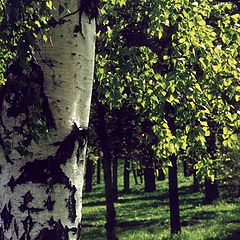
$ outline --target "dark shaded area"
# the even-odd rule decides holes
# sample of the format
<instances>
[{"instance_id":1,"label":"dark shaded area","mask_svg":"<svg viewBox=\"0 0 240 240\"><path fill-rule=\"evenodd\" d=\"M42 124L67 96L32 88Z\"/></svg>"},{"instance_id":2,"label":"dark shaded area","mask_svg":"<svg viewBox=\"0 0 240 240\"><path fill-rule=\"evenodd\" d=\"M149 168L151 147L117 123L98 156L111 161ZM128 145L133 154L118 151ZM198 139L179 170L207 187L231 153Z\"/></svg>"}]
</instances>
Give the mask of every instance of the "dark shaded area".
<instances>
[{"instance_id":1,"label":"dark shaded area","mask_svg":"<svg viewBox=\"0 0 240 240\"><path fill-rule=\"evenodd\" d=\"M32 239L30 237L30 233L33 228L33 227L35 223L35 221L34 223L30 215L28 215L22 223L23 224L24 232L20 239L21 240L28 240Z\"/></svg>"},{"instance_id":2,"label":"dark shaded area","mask_svg":"<svg viewBox=\"0 0 240 240\"><path fill-rule=\"evenodd\" d=\"M14 223L14 230L18 240L19 237L19 227L15 218Z\"/></svg>"},{"instance_id":3,"label":"dark shaded area","mask_svg":"<svg viewBox=\"0 0 240 240\"><path fill-rule=\"evenodd\" d=\"M69 213L68 217L72 223L74 223L77 216L76 209L76 203L75 194L77 190L75 186L74 186L72 187L71 188L70 195L68 200L67 201L67 207L69 211Z\"/></svg>"},{"instance_id":4,"label":"dark shaded area","mask_svg":"<svg viewBox=\"0 0 240 240\"><path fill-rule=\"evenodd\" d=\"M69 179L62 170L59 164L56 163L54 158L52 157L54 156L50 156L46 159L42 160L34 160L33 162L29 162L24 165L26 166L21 167L20 171L22 172L21 174L16 180L12 177L7 185L11 188L12 192L16 185L18 185L25 184L29 182L36 183L46 184L46 186L51 188L54 184L62 184L66 186L66 187L70 189L71 185Z\"/></svg>"},{"instance_id":5,"label":"dark shaded area","mask_svg":"<svg viewBox=\"0 0 240 240\"><path fill-rule=\"evenodd\" d=\"M28 207L28 203L32 202L32 201L34 198L31 193L29 190L23 197L22 195L23 201L19 208L21 212L29 211L27 212L30 213L44 211L44 209L32 207Z\"/></svg>"},{"instance_id":6,"label":"dark shaded area","mask_svg":"<svg viewBox=\"0 0 240 240\"><path fill-rule=\"evenodd\" d=\"M12 205L11 207L11 202L9 201L8 205L5 205L0 215L1 215L1 220L2 218L4 230L8 230L10 227L12 222L13 216L11 213Z\"/></svg>"},{"instance_id":7,"label":"dark shaded area","mask_svg":"<svg viewBox=\"0 0 240 240\"><path fill-rule=\"evenodd\" d=\"M94 161L89 158L87 158L86 163L86 167L85 182L85 192L89 193L92 192L93 177L94 165Z\"/></svg>"},{"instance_id":8,"label":"dark shaded area","mask_svg":"<svg viewBox=\"0 0 240 240\"><path fill-rule=\"evenodd\" d=\"M0 227L0 240L4 240L4 231L2 227Z\"/></svg>"},{"instance_id":9,"label":"dark shaded area","mask_svg":"<svg viewBox=\"0 0 240 240\"><path fill-rule=\"evenodd\" d=\"M55 239L67 240L69 239L68 234L68 229L63 226L60 220L56 222L51 218L48 223L50 228L45 228L41 230L39 234L35 239L36 240L46 240Z\"/></svg>"},{"instance_id":10,"label":"dark shaded area","mask_svg":"<svg viewBox=\"0 0 240 240\"><path fill-rule=\"evenodd\" d=\"M106 232L106 236L107 240L117 240L116 233L115 234L116 218L116 213L114 205L113 187L112 180L111 152L110 147L109 137L107 133L107 130L105 120L106 109L105 106L100 102L98 100L96 105L97 111L98 121L97 132L100 146L103 153L103 158L104 180L105 186L106 208L106 222L105 226Z\"/></svg>"},{"instance_id":11,"label":"dark shaded area","mask_svg":"<svg viewBox=\"0 0 240 240\"><path fill-rule=\"evenodd\" d=\"M239 240L240 238L240 230L237 230L232 233L231 234L231 235L224 239L222 240Z\"/></svg>"},{"instance_id":12,"label":"dark shaded area","mask_svg":"<svg viewBox=\"0 0 240 240\"><path fill-rule=\"evenodd\" d=\"M148 227L154 225L160 225L164 224L164 222L159 220L153 220L149 221L148 219L148 221L142 220L135 220L137 221L133 221L119 222L117 225L118 227L123 228L141 227Z\"/></svg>"},{"instance_id":13,"label":"dark shaded area","mask_svg":"<svg viewBox=\"0 0 240 240\"><path fill-rule=\"evenodd\" d=\"M49 210L47 211L52 211L55 203L55 201L51 199L51 196L48 196L47 200L44 201L44 206Z\"/></svg>"}]
</instances>

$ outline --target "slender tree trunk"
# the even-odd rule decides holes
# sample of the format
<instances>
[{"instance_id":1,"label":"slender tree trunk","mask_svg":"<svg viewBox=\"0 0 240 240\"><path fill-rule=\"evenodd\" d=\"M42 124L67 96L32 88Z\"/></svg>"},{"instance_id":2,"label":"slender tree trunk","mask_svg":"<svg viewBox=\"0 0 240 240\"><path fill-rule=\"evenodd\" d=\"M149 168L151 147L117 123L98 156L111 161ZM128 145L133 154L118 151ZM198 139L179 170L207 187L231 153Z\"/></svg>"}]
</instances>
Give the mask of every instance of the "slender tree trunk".
<instances>
[{"instance_id":1,"label":"slender tree trunk","mask_svg":"<svg viewBox=\"0 0 240 240\"><path fill-rule=\"evenodd\" d=\"M152 151L151 146L146 146L145 154L144 167L144 178L145 188L145 192L154 192L156 189L156 182L155 175L154 164L153 160L154 156L153 149Z\"/></svg>"},{"instance_id":2,"label":"slender tree trunk","mask_svg":"<svg viewBox=\"0 0 240 240\"><path fill-rule=\"evenodd\" d=\"M183 163L184 176L187 177L189 177L191 174L190 165L189 167L189 162L186 160L184 160Z\"/></svg>"},{"instance_id":3,"label":"slender tree trunk","mask_svg":"<svg viewBox=\"0 0 240 240\"><path fill-rule=\"evenodd\" d=\"M118 198L118 154L114 154L113 165L112 170L113 168L113 196L114 202L117 202Z\"/></svg>"},{"instance_id":4,"label":"slender tree trunk","mask_svg":"<svg viewBox=\"0 0 240 240\"><path fill-rule=\"evenodd\" d=\"M87 158L86 165L85 183L85 192L88 193L92 192L93 175L94 165L93 161L91 159Z\"/></svg>"},{"instance_id":5,"label":"slender tree trunk","mask_svg":"<svg viewBox=\"0 0 240 240\"><path fill-rule=\"evenodd\" d=\"M124 190L122 190L126 193L130 191L130 162L128 160L124 160Z\"/></svg>"},{"instance_id":6,"label":"slender tree trunk","mask_svg":"<svg viewBox=\"0 0 240 240\"><path fill-rule=\"evenodd\" d=\"M213 167L215 178L213 182L211 180L208 176L205 176L205 197L204 201L206 204L210 204L219 197L219 192L218 183L216 179L216 171ZM206 137L207 151L210 155L213 161L216 160L216 155L215 157L216 151L216 124L214 121L210 120L208 122L210 132L210 136Z\"/></svg>"},{"instance_id":7,"label":"slender tree trunk","mask_svg":"<svg viewBox=\"0 0 240 240\"><path fill-rule=\"evenodd\" d=\"M212 182L206 175L205 180L205 196L204 203L209 204L210 204L215 200L219 198L219 192L218 185L217 181Z\"/></svg>"},{"instance_id":8,"label":"slender tree trunk","mask_svg":"<svg viewBox=\"0 0 240 240\"><path fill-rule=\"evenodd\" d=\"M140 167L141 168L137 170L138 174L138 175L140 179L141 185L143 182L143 176L142 178L143 174L143 170L141 165Z\"/></svg>"},{"instance_id":9,"label":"slender tree trunk","mask_svg":"<svg viewBox=\"0 0 240 240\"><path fill-rule=\"evenodd\" d=\"M145 192L154 192L156 190L156 186L155 175L154 168L150 165L151 166L146 166L144 169L144 176L145 188Z\"/></svg>"},{"instance_id":10,"label":"slender tree trunk","mask_svg":"<svg viewBox=\"0 0 240 240\"><path fill-rule=\"evenodd\" d=\"M115 232L116 218L116 214L114 206L114 201L112 193L113 191L112 177L111 160L111 153L109 145L109 138L107 134L106 126L105 121L105 107L99 102L97 102L98 127L98 135L100 142L100 146L102 150L103 154L103 158L104 180L105 185L106 207L106 222L105 226L106 232L106 236L107 240L117 240L116 234Z\"/></svg>"},{"instance_id":11,"label":"slender tree trunk","mask_svg":"<svg viewBox=\"0 0 240 240\"><path fill-rule=\"evenodd\" d=\"M122 120L122 115L123 113L121 108L120 110L116 110L116 130L115 134L116 139L114 149L113 169L113 189L114 201L116 202L118 199L118 163L121 152L121 148L123 139L123 135Z\"/></svg>"},{"instance_id":12,"label":"slender tree trunk","mask_svg":"<svg viewBox=\"0 0 240 240\"><path fill-rule=\"evenodd\" d=\"M100 184L101 182L101 161L100 158L97 162L97 177L96 175L97 180L97 184Z\"/></svg>"},{"instance_id":13,"label":"slender tree trunk","mask_svg":"<svg viewBox=\"0 0 240 240\"><path fill-rule=\"evenodd\" d=\"M33 144L29 149L34 157L23 157L13 151L10 155L11 162L6 161L3 151L0 149L0 164L2 168L0 179L0 235L3 240L11 239L16 240L22 239L27 240L33 239L38 240L43 239L80 240L81 203L87 135L94 65L95 45L95 24L93 19L90 24L86 16L82 18L83 39L80 33L74 33L74 29L79 20L78 14L69 17L68 21L50 30L52 46L48 43L41 44L41 55L43 62L39 61L41 65L38 70L40 80L44 82L44 90L49 108L55 122L56 129L51 131L52 138L48 141L41 139L39 144ZM19 119L8 118L4 106L1 113L2 123L0 127L1 137L5 138L3 128L11 130L17 124ZM72 1L67 7L72 11L79 8L79 1ZM13 146L17 146L18 136L12 142ZM58 1L55 5L58 10Z\"/></svg>"},{"instance_id":14,"label":"slender tree trunk","mask_svg":"<svg viewBox=\"0 0 240 240\"><path fill-rule=\"evenodd\" d=\"M172 165L172 167L169 167L169 192L170 212L170 218L171 234L173 234L177 233L181 231L180 215L179 204L178 183L177 174L177 159L175 155L172 155L170 158Z\"/></svg>"},{"instance_id":15,"label":"slender tree trunk","mask_svg":"<svg viewBox=\"0 0 240 240\"><path fill-rule=\"evenodd\" d=\"M134 167L132 163L132 168L134 179L135 185L138 185L137 174L135 167Z\"/></svg>"},{"instance_id":16,"label":"slender tree trunk","mask_svg":"<svg viewBox=\"0 0 240 240\"><path fill-rule=\"evenodd\" d=\"M179 202L178 183L178 177L177 160L177 156L173 154L173 155L170 156L170 160L172 164L172 167L169 167L169 193L170 213L170 220L171 234L179 233L181 231L180 214ZM173 135L177 134L176 133L175 116L174 118L175 113L175 109L174 108L170 103L166 102L165 109L165 116L168 123L168 125Z\"/></svg>"},{"instance_id":17,"label":"slender tree trunk","mask_svg":"<svg viewBox=\"0 0 240 240\"><path fill-rule=\"evenodd\" d=\"M193 173L193 192L199 192L200 188L200 186L199 181L197 177L196 171L194 168Z\"/></svg>"},{"instance_id":18,"label":"slender tree trunk","mask_svg":"<svg viewBox=\"0 0 240 240\"><path fill-rule=\"evenodd\" d=\"M157 180L162 181L166 179L165 173L164 172L162 168L160 166L158 169L158 175Z\"/></svg>"}]
</instances>

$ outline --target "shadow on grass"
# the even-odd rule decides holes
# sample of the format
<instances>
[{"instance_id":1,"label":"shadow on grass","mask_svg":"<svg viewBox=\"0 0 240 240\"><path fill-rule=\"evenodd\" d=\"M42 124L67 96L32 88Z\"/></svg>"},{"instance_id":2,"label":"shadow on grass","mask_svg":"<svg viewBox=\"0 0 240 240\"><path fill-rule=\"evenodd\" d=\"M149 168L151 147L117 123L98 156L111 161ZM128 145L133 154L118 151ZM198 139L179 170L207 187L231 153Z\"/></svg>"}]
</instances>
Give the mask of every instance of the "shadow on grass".
<instances>
[{"instance_id":1,"label":"shadow on grass","mask_svg":"<svg viewBox=\"0 0 240 240\"><path fill-rule=\"evenodd\" d=\"M94 202L89 202L83 203L83 207L92 207L101 206L105 206L106 202L104 201L92 201Z\"/></svg>"},{"instance_id":2,"label":"shadow on grass","mask_svg":"<svg viewBox=\"0 0 240 240\"><path fill-rule=\"evenodd\" d=\"M134 227L135 228L140 228L140 227L142 228L156 225L160 225L164 224L164 221L154 220L147 220L149 221L143 220L136 220L132 221L128 221L120 222L117 224L117 227L122 228L130 228Z\"/></svg>"},{"instance_id":3,"label":"shadow on grass","mask_svg":"<svg viewBox=\"0 0 240 240\"><path fill-rule=\"evenodd\" d=\"M240 229L238 230L237 230L231 233L231 235L221 240L239 240L240 238Z\"/></svg>"}]
</instances>

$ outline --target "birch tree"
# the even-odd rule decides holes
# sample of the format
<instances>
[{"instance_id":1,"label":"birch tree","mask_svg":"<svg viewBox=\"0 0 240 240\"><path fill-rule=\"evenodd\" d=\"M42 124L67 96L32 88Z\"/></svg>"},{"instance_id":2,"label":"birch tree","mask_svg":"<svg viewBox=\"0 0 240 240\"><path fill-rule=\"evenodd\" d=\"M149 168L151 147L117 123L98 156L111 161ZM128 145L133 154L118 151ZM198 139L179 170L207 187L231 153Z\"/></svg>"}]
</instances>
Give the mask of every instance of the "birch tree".
<instances>
[{"instance_id":1,"label":"birch tree","mask_svg":"<svg viewBox=\"0 0 240 240\"><path fill-rule=\"evenodd\" d=\"M84 164L85 157L93 77L95 50L95 18L97 11L94 1L66 1L26 1L26 3L13 3L16 1L7 1L1 6L2 10L1 27L7 31L8 27L12 32L11 41L15 36L15 45L12 54L5 71L6 84L0 88L1 94L1 115L0 138L1 142L0 157L1 172L0 179L0 239L37 239L68 239L73 240L80 239L81 205ZM45 10L52 13L52 18L43 16L43 5ZM47 36L41 27L50 25ZM8 40L3 38L2 45L7 46ZM35 42L41 38L39 45Z\"/></svg>"}]
</instances>

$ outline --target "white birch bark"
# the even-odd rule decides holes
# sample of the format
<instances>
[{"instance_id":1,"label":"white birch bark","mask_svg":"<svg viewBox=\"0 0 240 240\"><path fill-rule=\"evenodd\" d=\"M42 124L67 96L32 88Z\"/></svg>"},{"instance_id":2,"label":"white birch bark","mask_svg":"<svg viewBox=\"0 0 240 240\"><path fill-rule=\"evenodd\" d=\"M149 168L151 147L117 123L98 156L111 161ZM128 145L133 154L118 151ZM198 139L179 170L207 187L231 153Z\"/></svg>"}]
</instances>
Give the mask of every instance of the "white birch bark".
<instances>
[{"instance_id":1,"label":"white birch bark","mask_svg":"<svg viewBox=\"0 0 240 240\"><path fill-rule=\"evenodd\" d=\"M75 240L80 239L79 235L81 218L83 177L86 148L86 144L80 145L84 139L81 129L88 127L94 67L95 47L95 20L89 21L86 15L82 15L82 30L83 36L79 33L74 33L74 28L80 17L76 14L67 18L65 23L54 28L49 32L53 43L41 43L41 56L38 60L44 73L44 88L57 128L50 133L52 137L50 141L41 140L39 145L32 145L30 149L33 153L33 158L21 158L18 153L14 152L10 156L14 164L8 163L4 158L2 149L0 149L0 163L1 167L0 182L0 240L10 239L14 240L23 239L49 239ZM73 11L79 8L79 1L68 0L68 8ZM15 122L2 114L3 121L6 126L10 127ZM54 1L57 10L59 1Z\"/></svg>"}]
</instances>

